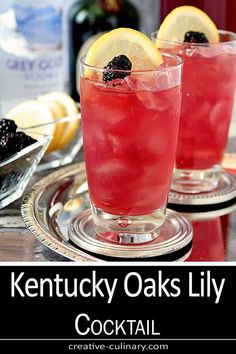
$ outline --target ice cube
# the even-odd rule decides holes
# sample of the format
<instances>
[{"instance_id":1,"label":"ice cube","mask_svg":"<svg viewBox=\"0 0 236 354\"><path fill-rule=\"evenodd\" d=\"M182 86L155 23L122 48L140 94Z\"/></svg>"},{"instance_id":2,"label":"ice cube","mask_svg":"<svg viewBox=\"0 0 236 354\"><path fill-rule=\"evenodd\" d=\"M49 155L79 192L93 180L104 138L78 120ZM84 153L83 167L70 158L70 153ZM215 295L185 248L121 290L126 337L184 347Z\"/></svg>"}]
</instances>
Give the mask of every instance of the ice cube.
<instances>
[{"instance_id":1,"label":"ice cube","mask_svg":"<svg viewBox=\"0 0 236 354\"><path fill-rule=\"evenodd\" d=\"M128 86L126 81L123 79L116 79L112 80L106 83L108 88L109 86L115 91L125 91L130 90L129 86Z\"/></svg>"},{"instance_id":2,"label":"ice cube","mask_svg":"<svg viewBox=\"0 0 236 354\"><path fill-rule=\"evenodd\" d=\"M222 54L227 52L227 47L230 48L230 46L226 46L227 45L223 46L209 46L211 47L203 46L199 46L198 50L198 54L206 58L210 58L221 55Z\"/></svg>"},{"instance_id":3,"label":"ice cube","mask_svg":"<svg viewBox=\"0 0 236 354\"><path fill-rule=\"evenodd\" d=\"M163 71L157 71L155 77L156 84L157 88L162 90L167 89L170 87L171 80L169 71L165 70Z\"/></svg>"},{"instance_id":4,"label":"ice cube","mask_svg":"<svg viewBox=\"0 0 236 354\"><path fill-rule=\"evenodd\" d=\"M142 103L144 105L145 109L147 109L164 112L165 111L169 108L169 102L170 101L166 100L160 96L156 95L151 95L150 92L144 91L138 91L136 94L138 98ZM154 119L156 117L152 116L154 117L150 117L150 119Z\"/></svg>"},{"instance_id":5,"label":"ice cube","mask_svg":"<svg viewBox=\"0 0 236 354\"><path fill-rule=\"evenodd\" d=\"M138 87L138 83L136 77L134 75L130 76L131 75L127 76L124 79L124 80L126 83L129 89L133 91L137 91Z\"/></svg>"},{"instance_id":6,"label":"ice cube","mask_svg":"<svg viewBox=\"0 0 236 354\"><path fill-rule=\"evenodd\" d=\"M195 53L196 55L198 51L197 47L193 46L188 46L190 47L187 47L185 51L185 55L188 57L192 57Z\"/></svg>"},{"instance_id":7,"label":"ice cube","mask_svg":"<svg viewBox=\"0 0 236 354\"><path fill-rule=\"evenodd\" d=\"M216 135L220 136L224 137L228 129L229 120L226 118L231 116L231 106L228 101L224 100L221 101L216 103L213 107L211 111L209 111L209 116L210 122L214 128L214 131ZM223 115L226 119L224 120L224 124L222 124L222 117Z\"/></svg>"},{"instance_id":8,"label":"ice cube","mask_svg":"<svg viewBox=\"0 0 236 354\"><path fill-rule=\"evenodd\" d=\"M130 163L124 159L120 159L107 156L100 165L96 164L96 170L94 171L96 174L96 181L97 189L96 193L99 193L99 199L105 204L114 206L112 208L119 210L119 206L122 206L122 208L129 207L131 201L132 190L137 190L137 186L133 184L137 177L137 172L136 165Z\"/></svg>"},{"instance_id":9,"label":"ice cube","mask_svg":"<svg viewBox=\"0 0 236 354\"><path fill-rule=\"evenodd\" d=\"M158 90L163 90L172 88L177 86L180 85L181 81L181 71L179 70L166 70L164 71L158 71L157 70L155 80L156 78L156 86Z\"/></svg>"},{"instance_id":10,"label":"ice cube","mask_svg":"<svg viewBox=\"0 0 236 354\"><path fill-rule=\"evenodd\" d=\"M134 74L130 76L125 78L125 80L127 83L131 91L153 91L157 89L156 85L155 72L147 72L145 73Z\"/></svg>"},{"instance_id":11,"label":"ice cube","mask_svg":"<svg viewBox=\"0 0 236 354\"><path fill-rule=\"evenodd\" d=\"M118 160L110 160L101 165L97 168L97 173L100 175L115 174L117 172L123 171L124 169L124 165Z\"/></svg>"}]
</instances>

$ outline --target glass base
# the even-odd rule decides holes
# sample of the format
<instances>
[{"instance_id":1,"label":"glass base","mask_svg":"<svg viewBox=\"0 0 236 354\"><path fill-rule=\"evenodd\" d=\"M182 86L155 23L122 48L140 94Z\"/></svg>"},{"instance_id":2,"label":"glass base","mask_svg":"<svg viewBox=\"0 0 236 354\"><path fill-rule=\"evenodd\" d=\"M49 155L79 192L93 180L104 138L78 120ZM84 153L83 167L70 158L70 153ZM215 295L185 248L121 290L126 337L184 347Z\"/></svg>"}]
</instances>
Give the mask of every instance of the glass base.
<instances>
[{"instance_id":1,"label":"glass base","mask_svg":"<svg viewBox=\"0 0 236 354\"><path fill-rule=\"evenodd\" d=\"M193 194L208 192L215 190L218 186L220 176L221 168L220 166L215 166L214 168L205 170L187 170L175 169L173 177L171 186L171 190L182 193Z\"/></svg>"},{"instance_id":2,"label":"glass base","mask_svg":"<svg viewBox=\"0 0 236 354\"><path fill-rule=\"evenodd\" d=\"M218 209L227 206L224 204L232 203L235 201L236 195L236 176L226 171L222 170L219 175L219 180L217 188L212 191L199 193L195 194L191 193L184 193L171 190L168 197L168 205L176 211L176 205L180 206L179 210L183 211L190 212L189 206L194 208L194 212L196 211L196 207L198 208L198 212L204 210L206 211ZM187 210L185 210L185 206L188 206Z\"/></svg>"},{"instance_id":3,"label":"glass base","mask_svg":"<svg viewBox=\"0 0 236 354\"><path fill-rule=\"evenodd\" d=\"M113 242L112 239L101 237L95 231L91 209L88 209L79 214L70 222L68 232L70 240L73 245L91 256L107 261L182 261L188 258L192 248L192 240L193 232L191 224L185 217L167 208L165 221L161 229L160 235L151 241L140 244L118 244L117 242Z\"/></svg>"},{"instance_id":4,"label":"glass base","mask_svg":"<svg viewBox=\"0 0 236 354\"><path fill-rule=\"evenodd\" d=\"M92 214L93 216L94 227L98 235L106 240L117 243L122 244L138 244L148 242L154 239L159 236L161 229L165 219L165 208L159 209L153 213L145 215L135 216L127 216L115 215L107 213L96 207L91 203Z\"/></svg>"}]
</instances>

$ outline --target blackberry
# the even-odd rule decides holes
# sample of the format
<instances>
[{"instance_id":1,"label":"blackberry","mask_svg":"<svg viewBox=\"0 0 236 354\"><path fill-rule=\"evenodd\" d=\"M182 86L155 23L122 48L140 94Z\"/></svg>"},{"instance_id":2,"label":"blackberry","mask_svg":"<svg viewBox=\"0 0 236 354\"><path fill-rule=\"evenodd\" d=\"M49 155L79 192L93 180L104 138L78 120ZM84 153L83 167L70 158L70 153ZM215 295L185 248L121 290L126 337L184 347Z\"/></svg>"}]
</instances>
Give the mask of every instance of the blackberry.
<instances>
[{"instance_id":1,"label":"blackberry","mask_svg":"<svg viewBox=\"0 0 236 354\"><path fill-rule=\"evenodd\" d=\"M0 138L6 134L9 133L15 133L17 128L17 126L13 120L9 119L6 119L4 118L0 120Z\"/></svg>"},{"instance_id":2,"label":"blackberry","mask_svg":"<svg viewBox=\"0 0 236 354\"><path fill-rule=\"evenodd\" d=\"M19 132L21 131L17 132L16 132L15 136L19 137L20 139L21 137L22 142L21 140L22 144L22 148L24 148L36 142L35 138L34 140L31 136L29 136L23 132Z\"/></svg>"},{"instance_id":3,"label":"blackberry","mask_svg":"<svg viewBox=\"0 0 236 354\"><path fill-rule=\"evenodd\" d=\"M130 75L130 73L121 71L114 72L113 70L123 70L128 71L126 70L131 70L132 66L132 64L128 57L122 54L114 58L103 68L106 69L103 73L103 81L107 82L111 81L115 79L123 79L128 75Z\"/></svg>"},{"instance_id":4,"label":"blackberry","mask_svg":"<svg viewBox=\"0 0 236 354\"><path fill-rule=\"evenodd\" d=\"M1 145L0 146L0 162L10 156L6 148Z\"/></svg>"},{"instance_id":5,"label":"blackberry","mask_svg":"<svg viewBox=\"0 0 236 354\"><path fill-rule=\"evenodd\" d=\"M200 32L189 31L185 33L185 35L184 42L191 43L209 43L208 39L205 34Z\"/></svg>"},{"instance_id":6,"label":"blackberry","mask_svg":"<svg viewBox=\"0 0 236 354\"><path fill-rule=\"evenodd\" d=\"M36 140L27 135L23 132L17 132L15 133L7 133L3 136L1 137L0 144L0 160L3 160L22 150L24 148L36 142Z\"/></svg>"},{"instance_id":7,"label":"blackberry","mask_svg":"<svg viewBox=\"0 0 236 354\"><path fill-rule=\"evenodd\" d=\"M1 138L0 143L0 154L1 160L2 160L20 151L22 147L21 138L20 139L18 138L15 139L15 134L13 133L7 133Z\"/></svg>"}]
</instances>

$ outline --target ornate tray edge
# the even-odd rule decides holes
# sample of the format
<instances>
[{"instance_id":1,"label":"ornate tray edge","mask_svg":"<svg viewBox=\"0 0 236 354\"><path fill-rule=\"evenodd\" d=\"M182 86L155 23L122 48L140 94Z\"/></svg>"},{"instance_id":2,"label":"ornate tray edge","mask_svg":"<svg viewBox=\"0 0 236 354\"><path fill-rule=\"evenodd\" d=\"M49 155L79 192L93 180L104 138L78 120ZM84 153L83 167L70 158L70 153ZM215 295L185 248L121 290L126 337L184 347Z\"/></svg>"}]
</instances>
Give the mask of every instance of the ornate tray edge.
<instances>
[{"instance_id":1,"label":"ornate tray edge","mask_svg":"<svg viewBox=\"0 0 236 354\"><path fill-rule=\"evenodd\" d=\"M71 260L78 261L82 262L91 261L95 262L100 260L85 254L84 252L77 250L73 251L66 243L60 244L62 243L54 238L52 243L52 235L46 230L42 230L42 228L38 222L35 216L34 209L34 201L39 197L41 190L45 188L46 185L50 184L58 178L62 176L69 175L75 171L81 172L80 171L84 170L84 163L80 162L63 168L58 171L54 172L35 184L32 188L26 195L23 200L21 206L21 212L22 218L26 226L32 233L37 238L47 247L64 256Z\"/></svg>"}]
</instances>

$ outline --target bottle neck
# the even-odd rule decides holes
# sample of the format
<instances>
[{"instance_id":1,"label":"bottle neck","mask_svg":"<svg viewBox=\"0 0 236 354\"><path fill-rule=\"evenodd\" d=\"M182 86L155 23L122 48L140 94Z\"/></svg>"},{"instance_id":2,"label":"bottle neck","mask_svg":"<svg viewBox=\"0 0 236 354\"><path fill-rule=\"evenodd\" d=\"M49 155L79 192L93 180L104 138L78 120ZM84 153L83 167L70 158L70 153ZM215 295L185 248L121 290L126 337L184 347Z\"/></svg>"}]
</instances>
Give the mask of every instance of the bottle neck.
<instances>
[{"instance_id":1,"label":"bottle neck","mask_svg":"<svg viewBox=\"0 0 236 354\"><path fill-rule=\"evenodd\" d=\"M121 11L123 9L124 5L124 1L122 0L100 0L100 5L103 10L108 13L117 13Z\"/></svg>"}]
</instances>

